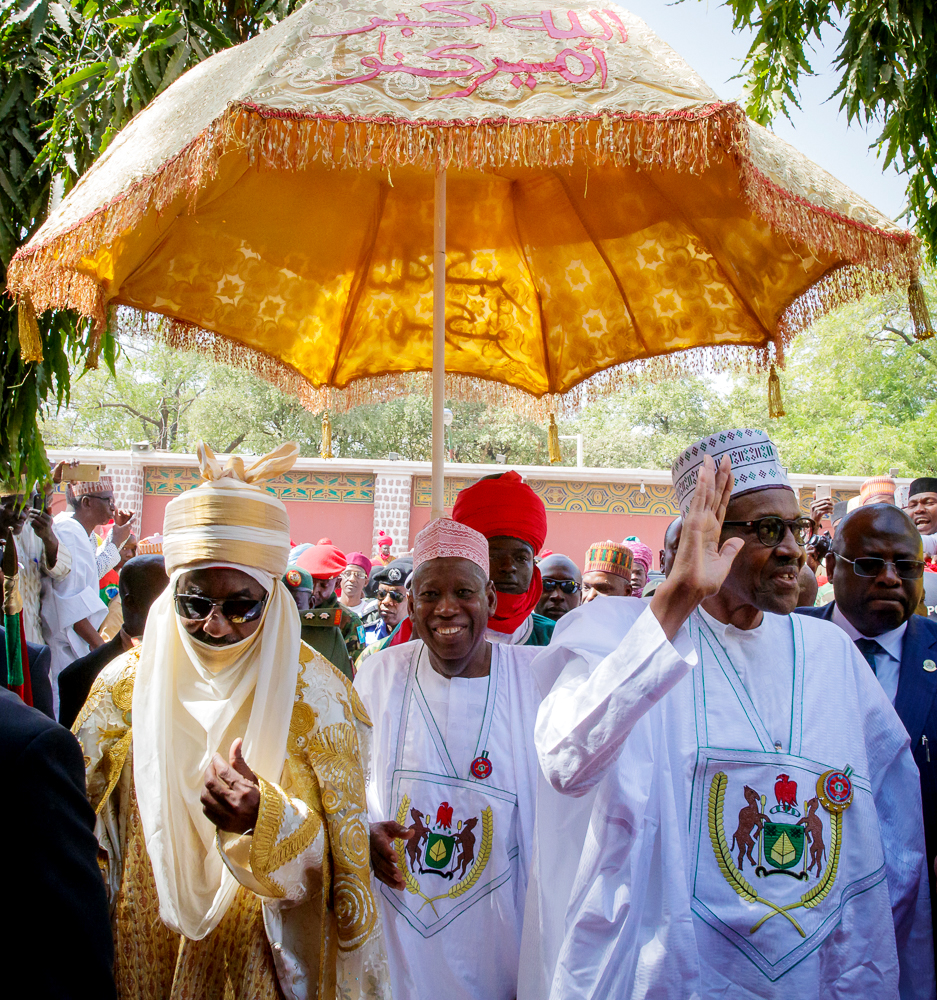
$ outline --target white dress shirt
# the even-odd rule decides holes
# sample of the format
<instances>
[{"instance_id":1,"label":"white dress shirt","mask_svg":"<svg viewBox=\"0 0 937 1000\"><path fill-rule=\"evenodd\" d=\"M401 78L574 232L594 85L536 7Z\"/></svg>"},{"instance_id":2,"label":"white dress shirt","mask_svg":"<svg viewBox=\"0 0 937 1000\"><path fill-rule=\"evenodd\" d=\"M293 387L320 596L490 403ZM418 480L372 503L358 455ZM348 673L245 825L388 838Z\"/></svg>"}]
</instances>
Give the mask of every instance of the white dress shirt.
<instances>
[{"instance_id":1,"label":"white dress shirt","mask_svg":"<svg viewBox=\"0 0 937 1000\"><path fill-rule=\"evenodd\" d=\"M857 630L844 616L838 606L834 604L832 622L842 628L854 643L859 638L873 639L885 650L874 654L876 675L882 687L892 704L894 705L897 692L904 634L907 627L907 621L895 629L876 636L867 636Z\"/></svg>"}]
</instances>

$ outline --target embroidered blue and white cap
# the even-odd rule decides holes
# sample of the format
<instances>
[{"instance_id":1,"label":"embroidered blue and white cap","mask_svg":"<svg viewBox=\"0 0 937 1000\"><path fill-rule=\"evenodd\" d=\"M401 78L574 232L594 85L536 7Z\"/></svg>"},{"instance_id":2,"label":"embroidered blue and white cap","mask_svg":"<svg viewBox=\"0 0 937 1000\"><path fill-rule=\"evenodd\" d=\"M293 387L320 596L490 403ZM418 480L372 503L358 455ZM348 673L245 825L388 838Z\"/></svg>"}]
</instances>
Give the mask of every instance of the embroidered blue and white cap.
<instances>
[{"instance_id":1,"label":"embroidered blue and white cap","mask_svg":"<svg viewBox=\"0 0 937 1000\"><path fill-rule=\"evenodd\" d=\"M681 514L686 518L705 454L709 454L717 465L725 454L729 455L734 477L733 497L768 488L785 488L793 491L787 476L787 471L780 463L776 446L763 431L748 429L733 429L714 433L693 444L680 454L672 465L672 480Z\"/></svg>"}]
</instances>

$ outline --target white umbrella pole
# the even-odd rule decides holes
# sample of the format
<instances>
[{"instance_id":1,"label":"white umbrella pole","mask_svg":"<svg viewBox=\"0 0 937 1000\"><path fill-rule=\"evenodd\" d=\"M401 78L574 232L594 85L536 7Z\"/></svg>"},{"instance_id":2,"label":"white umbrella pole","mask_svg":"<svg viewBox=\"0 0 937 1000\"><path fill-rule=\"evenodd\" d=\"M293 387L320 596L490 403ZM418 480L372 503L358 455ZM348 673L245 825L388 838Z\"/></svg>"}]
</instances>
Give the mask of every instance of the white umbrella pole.
<instances>
[{"instance_id":1,"label":"white umbrella pole","mask_svg":"<svg viewBox=\"0 0 937 1000\"><path fill-rule=\"evenodd\" d=\"M432 466L431 489L431 520L444 516L444 454L445 436L444 417L445 395L445 273L446 251L446 173L444 169L438 171L435 176L434 207L433 305L433 369L432 392Z\"/></svg>"}]
</instances>

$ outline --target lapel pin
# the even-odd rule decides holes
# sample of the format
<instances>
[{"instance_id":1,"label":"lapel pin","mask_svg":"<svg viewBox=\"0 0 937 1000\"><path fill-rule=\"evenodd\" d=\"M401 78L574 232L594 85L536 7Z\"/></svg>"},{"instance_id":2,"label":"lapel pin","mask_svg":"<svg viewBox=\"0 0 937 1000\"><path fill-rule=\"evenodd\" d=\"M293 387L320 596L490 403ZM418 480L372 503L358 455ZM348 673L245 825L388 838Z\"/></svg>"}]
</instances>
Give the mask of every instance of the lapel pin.
<instances>
[{"instance_id":1,"label":"lapel pin","mask_svg":"<svg viewBox=\"0 0 937 1000\"><path fill-rule=\"evenodd\" d=\"M937 671L937 664L934 660L930 659L926 659L923 663L923 669L928 672L932 672Z\"/></svg>"}]
</instances>

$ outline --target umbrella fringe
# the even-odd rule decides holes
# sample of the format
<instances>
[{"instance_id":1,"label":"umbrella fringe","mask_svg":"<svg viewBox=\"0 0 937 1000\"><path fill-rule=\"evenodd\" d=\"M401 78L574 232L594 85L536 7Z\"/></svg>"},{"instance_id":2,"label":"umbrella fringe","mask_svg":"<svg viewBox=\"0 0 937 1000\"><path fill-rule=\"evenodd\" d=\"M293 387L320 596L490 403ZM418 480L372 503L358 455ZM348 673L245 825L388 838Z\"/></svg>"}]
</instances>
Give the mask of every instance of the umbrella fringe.
<instances>
[{"instance_id":1,"label":"umbrella fringe","mask_svg":"<svg viewBox=\"0 0 937 1000\"><path fill-rule=\"evenodd\" d=\"M245 103L236 105L227 113L219 130L226 147L247 150L251 163L281 169L302 170L317 162L328 166L361 170L392 167L413 167L428 171L452 167L459 170L487 170L510 166L545 168L572 165L585 155L590 163L668 168L698 173L708 166L712 157L740 147L745 113L735 104L711 104L689 111L663 113L609 112L585 118L575 117L514 122L506 119L415 123L386 118L358 118L273 110Z\"/></svg>"},{"instance_id":2,"label":"umbrella fringe","mask_svg":"<svg viewBox=\"0 0 937 1000\"><path fill-rule=\"evenodd\" d=\"M780 363L780 350L773 343L766 348L725 345L697 348L657 357L637 359L594 374L564 393L548 393L539 397L518 388L490 380L450 372L446 373L446 399L512 409L519 417L539 423L546 423L552 415L559 418L573 417L588 403L633 390L649 382L728 371L740 373L768 371L775 362ZM344 388L314 385L296 369L265 352L204 329L161 316L125 310L118 320L120 334L161 341L175 350L198 352L214 361L247 370L295 398L311 413L344 413L357 406L377 404L416 395L432 396L432 374L428 371L394 373L357 379Z\"/></svg>"},{"instance_id":3,"label":"umbrella fringe","mask_svg":"<svg viewBox=\"0 0 937 1000\"><path fill-rule=\"evenodd\" d=\"M783 188L759 170L750 157L740 158L740 167L743 195L754 213L776 230L789 236L806 246L814 255L825 254L844 259L854 265L861 265L885 272L889 278L889 287L906 286L917 273L921 242L909 232L886 233L872 226L815 204Z\"/></svg>"},{"instance_id":4,"label":"umbrella fringe","mask_svg":"<svg viewBox=\"0 0 937 1000\"><path fill-rule=\"evenodd\" d=\"M241 153L254 165L271 169L303 170L319 163L329 167L358 170L415 167L425 171L448 166L460 170L491 170L506 167L557 168L583 161L590 165L634 166L700 173L715 160L731 155L739 163L743 195L753 211L776 229L817 252L888 273L890 287L909 283L919 260L919 242L909 232L887 232L816 205L776 184L755 164L749 144L744 111L735 103L706 105L696 109L662 113L604 113L593 117L522 121L496 120L412 123L386 118L361 119L275 110L236 103L160 169L67 230L16 252L8 272L8 290L20 300L29 292L35 309L70 308L103 321L106 311L104 295L84 263L151 212L160 214L193 208L199 193L216 174L221 160L226 154ZM858 295L873 287L857 281Z\"/></svg>"},{"instance_id":5,"label":"umbrella fringe","mask_svg":"<svg viewBox=\"0 0 937 1000\"><path fill-rule=\"evenodd\" d=\"M104 290L88 272L88 258L92 258L149 213L178 213L194 206L200 191L214 177L223 156L241 152L252 164L269 169L303 170L317 162L330 167L360 169L403 167L489 170L507 166L562 167L578 162L662 168L698 173L717 159L732 156L739 166L742 194L752 211L776 230L821 256L849 263L833 268L820 282L792 301L777 319L778 347L826 312L866 294L908 286L917 272L920 243L911 233L885 231L814 204L777 184L757 166L750 147L744 111L737 104L711 104L693 110L656 114L607 112L595 117L516 122L505 120L412 123L383 118L359 119L272 110L246 104L234 104L162 168L63 233L16 252L7 274L8 290L22 304L28 296L36 313L52 308L72 308L104 325L108 306ZM667 370L700 371L695 360L681 364L668 360ZM296 372L271 379L279 384L308 381ZM648 361L626 363L621 370L636 368L645 378ZM751 348L732 349L747 354Z\"/></svg>"}]
</instances>

